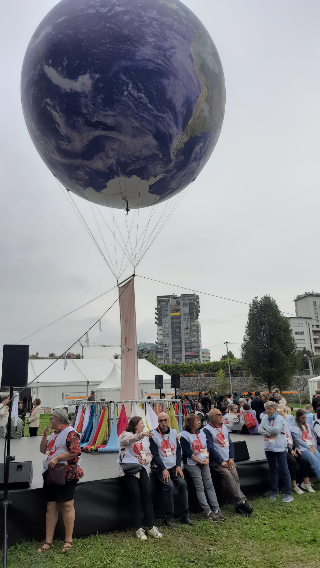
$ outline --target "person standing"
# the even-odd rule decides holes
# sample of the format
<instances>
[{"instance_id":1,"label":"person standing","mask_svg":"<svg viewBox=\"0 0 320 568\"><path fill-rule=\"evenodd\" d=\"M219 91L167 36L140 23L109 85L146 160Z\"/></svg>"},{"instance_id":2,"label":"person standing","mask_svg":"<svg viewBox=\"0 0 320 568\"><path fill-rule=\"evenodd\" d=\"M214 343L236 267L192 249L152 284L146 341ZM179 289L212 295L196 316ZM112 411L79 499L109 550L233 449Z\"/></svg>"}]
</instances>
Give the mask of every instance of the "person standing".
<instances>
[{"instance_id":1,"label":"person standing","mask_svg":"<svg viewBox=\"0 0 320 568\"><path fill-rule=\"evenodd\" d=\"M38 553L44 553L52 548L55 529L58 519L58 510L60 505L65 529L65 540L62 549L62 553L65 553L72 549L73 543L73 532L75 516L74 503L74 496L77 483L79 479L83 477L83 472L79 465L79 457L81 453L80 444L80 435L71 427L68 419L68 415L64 409L55 409L51 416L51 428L55 431L48 437L50 426L45 428L40 445L40 452L46 456L43 462L43 483L44 496L47 503L46 524L46 542L38 549ZM48 481L49 470L53 468L53 472L58 463L63 463L66 467L64 484L49 484Z\"/></svg>"},{"instance_id":2,"label":"person standing","mask_svg":"<svg viewBox=\"0 0 320 568\"><path fill-rule=\"evenodd\" d=\"M185 470L187 470L194 484L198 500L208 520L218 522L225 519L222 515L212 481L209 465L209 454L207 448L206 434L200 429L201 425L199 416L192 414L185 417L184 430L181 435L180 440Z\"/></svg>"},{"instance_id":3,"label":"person standing","mask_svg":"<svg viewBox=\"0 0 320 568\"><path fill-rule=\"evenodd\" d=\"M7 431L7 427L9 412L9 405L8 407L9 400L9 396L6 394L1 396L0 413L0 438L5 438Z\"/></svg>"},{"instance_id":4,"label":"person standing","mask_svg":"<svg viewBox=\"0 0 320 568\"><path fill-rule=\"evenodd\" d=\"M141 540L147 540L147 536L143 527L143 520L148 528L148 535L158 539L163 536L155 525L155 519L150 487L149 476L150 464L152 460L152 455L150 451L149 440L153 434L152 432L144 432L144 424L141 417L135 416L130 419L127 429L119 437L119 476L123 478L129 495L132 512L132 525L136 532L137 538Z\"/></svg>"},{"instance_id":5,"label":"person standing","mask_svg":"<svg viewBox=\"0 0 320 568\"><path fill-rule=\"evenodd\" d=\"M37 436L38 430L40 423L40 418L41 410L40 406L41 404L41 400L37 397L34 401L32 410L31 411L29 418L27 419L27 423L29 426L29 431L30 437L32 437Z\"/></svg>"},{"instance_id":6,"label":"person standing","mask_svg":"<svg viewBox=\"0 0 320 568\"><path fill-rule=\"evenodd\" d=\"M318 405L320 402L320 390L316 390L315 393L315 394L312 399L312 406L315 413L317 410Z\"/></svg>"},{"instance_id":7,"label":"person standing","mask_svg":"<svg viewBox=\"0 0 320 568\"><path fill-rule=\"evenodd\" d=\"M264 403L260 396L260 392L255 392L255 396L251 404L251 409L255 411L257 420L259 423L259 425L261 421L260 418L260 414L264 412L265 408L264 407Z\"/></svg>"},{"instance_id":8,"label":"person standing","mask_svg":"<svg viewBox=\"0 0 320 568\"><path fill-rule=\"evenodd\" d=\"M284 498L281 500L285 503L290 503L293 499L291 492L291 480L287 460L287 441L285 433L284 419L276 411L277 405L275 401L270 401L265 404L265 410L266 414L263 418L259 428L259 433L264 436L264 447L265 453L269 466L272 491L270 500L274 501L279 497L277 463L281 472L284 485Z\"/></svg>"},{"instance_id":9,"label":"person standing","mask_svg":"<svg viewBox=\"0 0 320 568\"><path fill-rule=\"evenodd\" d=\"M26 414L26 410L24 406L23 405L22 401L19 401L18 406L18 416L22 421L23 424L22 429L22 438L24 435L25 420Z\"/></svg>"},{"instance_id":10,"label":"person standing","mask_svg":"<svg viewBox=\"0 0 320 568\"><path fill-rule=\"evenodd\" d=\"M209 424L203 430L207 439L207 446L209 453L209 462L211 469L219 474L223 479L232 497L236 513L248 516L252 514L253 508L248 504L247 499L241 490L239 479L234 460L234 447L226 426L223 423L222 413L217 409L212 409L209 413Z\"/></svg>"},{"instance_id":11,"label":"person standing","mask_svg":"<svg viewBox=\"0 0 320 568\"><path fill-rule=\"evenodd\" d=\"M318 407L317 410L316 415L316 419L313 426L313 432L317 445L317 449L319 452L320 448L320 407Z\"/></svg>"},{"instance_id":12,"label":"person standing","mask_svg":"<svg viewBox=\"0 0 320 568\"><path fill-rule=\"evenodd\" d=\"M168 414L161 412L158 417L159 427L153 431L153 436L150 440L150 449L153 457L152 468L162 488L163 494L163 504L164 508L165 524L171 529L174 525L174 512L173 489L174 485L178 488L181 512L181 524L193 525L188 508L188 495L187 486L181 466L182 458L181 447L178 439L176 429L169 429L169 418Z\"/></svg>"},{"instance_id":13,"label":"person standing","mask_svg":"<svg viewBox=\"0 0 320 568\"><path fill-rule=\"evenodd\" d=\"M95 391L91 391L91 393L87 400L90 401L95 401Z\"/></svg>"},{"instance_id":14,"label":"person standing","mask_svg":"<svg viewBox=\"0 0 320 568\"><path fill-rule=\"evenodd\" d=\"M201 403L203 407L206 414L210 411L211 407L211 400L208 392L205 392L204 396L201 400Z\"/></svg>"}]
</instances>

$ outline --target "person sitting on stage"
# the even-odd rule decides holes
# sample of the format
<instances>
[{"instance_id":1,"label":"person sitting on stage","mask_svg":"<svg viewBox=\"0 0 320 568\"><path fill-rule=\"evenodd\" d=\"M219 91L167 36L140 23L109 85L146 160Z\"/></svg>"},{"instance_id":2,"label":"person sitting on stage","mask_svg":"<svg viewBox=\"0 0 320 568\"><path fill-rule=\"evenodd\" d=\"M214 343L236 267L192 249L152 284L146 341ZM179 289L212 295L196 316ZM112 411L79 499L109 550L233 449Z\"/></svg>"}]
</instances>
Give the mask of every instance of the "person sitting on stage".
<instances>
[{"instance_id":1,"label":"person sitting on stage","mask_svg":"<svg viewBox=\"0 0 320 568\"><path fill-rule=\"evenodd\" d=\"M253 512L253 508L248 503L246 497L242 492L240 488L240 484L238 475L234 461L234 447L226 426L223 423L223 418L221 412L217 409L212 409L209 413L209 424L203 430L207 439L207 446L209 453L210 465L211 469L221 475L228 489L232 496L236 513L240 514L249 515Z\"/></svg>"},{"instance_id":2,"label":"person sitting on stage","mask_svg":"<svg viewBox=\"0 0 320 568\"><path fill-rule=\"evenodd\" d=\"M238 408L236 404L231 404L228 409L228 413L226 413L223 417L223 421L229 432L231 432L234 425L235 424L239 424L239 421Z\"/></svg>"},{"instance_id":3,"label":"person sitting on stage","mask_svg":"<svg viewBox=\"0 0 320 568\"><path fill-rule=\"evenodd\" d=\"M155 519L150 488L149 476L150 464L152 460L152 456L149 445L149 440L153 435L152 431L144 432L144 424L142 418L138 416L135 416L130 419L127 429L119 436L119 476L123 478L128 492L132 510L132 523L133 527L136 531L137 538L141 540L148 540L143 525L143 519L148 529L148 534L155 538L162 538L162 535L155 525Z\"/></svg>"},{"instance_id":4,"label":"person sitting on stage","mask_svg":"<svg viewBox=\"0 0 320 568\"><path fill-rule=\"evenodd\" d=\"M184 426L184 430L181 435L180 440L184 465L194 483L198 500L208 519L217 522L225 519L222 515L212 481L209 465L209 454L208 454L206 437L203 431L200 430L201 424L199 415L190 414L185 417Z\"/></svg>"},{"instance_id":5,"label":"person sitting on stage","mask_svg":"<svg viewBox=\"0 0 320 568\"><path fill-rule=\"evenodd\" d=\"M318 450L314 434L306 422L306 412L302 409L297 409L295 420L288 424L292 434L295 447L298 447L304 457L308 462L318 479L320 479L320 454Z\"/></svg>"},{"instance_id":6,"label":"person sitting on stage","mask_svg":"<svg viewBox=\"0 0 320 568\"><path fill-rule=\"evenodd\" d=\"M168 414L161 412L158 417L159 427L153 431L153 437L150 441L150 449L153 456L152 468L158 480L161 484L163 492L163 504L164 508L165 524L171 529L174 525L174 513L173 486L176 485L179 494L181 513L181 523L191 525L193 524L188 509L188 495L187 486L181 466L182 458L181 447L178 439L176 429L169 429L169 418Z\"/></svg>"},{"instance_id":7,"label":"person sitting on stage","mask_svg":"<svg viewBox=\"0 0 320 568\"><path fill-rule=\"evenodd\" d=\"M40 418L41 410L40 406L42 401L38 398L36 398L33 403L33 407L30 414L29 418L27 419L27 423L29 426L29 433L30 437L32 437L37 436L38 430L40 423Z\"/></svg>"},{"instance_id":8,"label":"person sitting on stage","mask_svg":"<svg viewBox=\"0 0 320 568\"><path fill-rule=\"evenodd\" d=\"M287 445L287 461L290 475L291 479L292 490L296 493L300 495L304 494L296 482L297 478L297 472L300 465L300 473L303 480L302 487L306 489L309 492L315 492L311 486L309 476L309 466L308 462L304 459L301 452L299 448L295 448L291 432L289 428L288 422L284 421L284 431L286 439ZM279 405L277 408L277 413L285 419L285 414L284 409L279 408Z\"/></svg>"},{"instance_id":9,"label":"person sitting on stage","mask_svg":"<svg viewBox=\"0 0 320 568\"><path fill-rule=\"evenodd\" d=\"M58 507L60 504L65 530L65 540L62 549L63 553L67 552L72 549L73 544L72 540L75 516L74 503L74 496L77 483L79 479L83 477L83 472L78 463L81 452L80 445L80 435L71 427L68 419L68 415L64 409L55 409L51 416L51 428L55 431L48 437L50 426L45 428L40 445L40 451L46 456L43 462L44 496L47 503L46 524L46 541L37 552L41 553L45 552L53 546L53 540L55 528L58 520ZM55 474L54 468L61 462L66 465L65 484L48 484L48 476L60 477L61 471L57 469Z\"/></svg>"}]
</instances>

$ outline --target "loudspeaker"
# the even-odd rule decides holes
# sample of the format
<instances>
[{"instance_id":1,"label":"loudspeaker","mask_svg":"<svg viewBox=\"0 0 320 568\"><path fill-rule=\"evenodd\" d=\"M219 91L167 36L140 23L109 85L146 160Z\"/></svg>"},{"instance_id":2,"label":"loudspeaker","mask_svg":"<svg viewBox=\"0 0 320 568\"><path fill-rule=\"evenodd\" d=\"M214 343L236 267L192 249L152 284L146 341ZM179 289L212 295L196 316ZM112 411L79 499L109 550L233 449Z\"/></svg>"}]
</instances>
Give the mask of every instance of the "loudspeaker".
<instances>
[{"instance_id":1,"label":"loudspeaker","mask_svg":"<svg viewBox=\"0 0 320 568\"><path fill-rule=\"evenodd\" d=\"M155 375L155 388L158 389L163 389L163 375Z\"/></svg>"},{"instance_id":2,"label":"loudspeaker","mask_svg":"<svg viewBox=\"0 0 320 568\"><path fill-rule=\"evenodd\" d=\"M249 454L247 445L245 440L240 440L242 441L238 441L234 442L234 449L235 457L234 461L237 462L250 460L250 456Z\"/></svg>"},{"instance_id":3,"label":"loudspeaker","mask_svg":"<svg viewBox=\"0 0 320 568\"><path fill-rule=\"evenodd\" d=\"M171 388L180 388L180 375L178 374L172 374L171 377Z\"/></svg>"},{"instance_id":4,"label":"loudspeaker","mask_svg":"<svg viewBox=\"0 0 320 568\"><path fill-rule=\"evenodd\" d=\"M9 486L14 489L23 488L28 488L31 486L33 477L33 467L31 461L27 461L25 462L11 462L9 472ZM2 488L4 481L4 467L3 463L0 463L0 488Z\"/></svg>"},{"instance_id":5,"label":"loudspeaker","mask_svg":"<svg viewBox=\"0 0 320 568\"><path fill-rule=\"evenodd\" d=\"M28 384L28 371L29 349L29 345L4 345L3 348L2 374L1 385L3 387L26 387Z\"/></svg>"}]
</instances>

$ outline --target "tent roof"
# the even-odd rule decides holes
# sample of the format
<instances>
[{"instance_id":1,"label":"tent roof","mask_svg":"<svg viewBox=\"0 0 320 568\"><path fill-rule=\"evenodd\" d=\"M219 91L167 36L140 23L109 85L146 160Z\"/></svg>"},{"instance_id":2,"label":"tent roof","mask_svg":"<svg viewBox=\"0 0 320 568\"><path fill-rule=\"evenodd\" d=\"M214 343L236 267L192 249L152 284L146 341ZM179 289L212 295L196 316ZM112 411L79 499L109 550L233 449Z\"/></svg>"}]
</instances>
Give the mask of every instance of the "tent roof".
<instances>
[{"instance_id":1,"label":"tent roof","mask_svg":"<svg viewBox=\"0 0 320 568\"><path fill-rule=\"evenodd\" d=\"M104 359L88 359L68 359L66 368L64 371L64 359L56 360L53 365L48 369L49 365L53 363L53 359L30 359L28 370L28 383L34 381L31 385L36 386L48 384L64 384L86 382L98 384L100 389L105 381L104 388L109 388L120 387L121 383L121 359L106 358ZM139 382L149 383L154 382L156 374L163 374L165 384L171 381L170 376L148 361L144 359L138 359L138 366ZM33 380L42 373L43 373L38 379Z\"/></svg>"},{"instance_id":2,"label":"tent roof","mask_svg":"<svg viewBox=\"0 0 320 568\"><path fill-rule=\"evenodd\" d=\"M316 377L312 377L311 379L308 379L308 382L320 382L320 376L314 376Z\"/></svg>"}]
</instances>

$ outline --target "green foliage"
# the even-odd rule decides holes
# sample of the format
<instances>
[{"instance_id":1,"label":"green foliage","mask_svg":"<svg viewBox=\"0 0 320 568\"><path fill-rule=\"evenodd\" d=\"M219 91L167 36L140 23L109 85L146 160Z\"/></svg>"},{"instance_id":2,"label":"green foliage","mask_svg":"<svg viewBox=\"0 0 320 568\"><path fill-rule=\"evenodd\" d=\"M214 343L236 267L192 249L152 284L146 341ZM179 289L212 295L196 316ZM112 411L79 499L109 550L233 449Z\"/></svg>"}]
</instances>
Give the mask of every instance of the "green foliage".
<instances>
[{"instance_id":1,"label":"green foliage","mask_svg":"<svg viewBox=\"0 0 320 568\"><path fill-rule=\"evenodd\" d=\"M157 361L156 357L154 353L150 353L150 354L147 358L148 361L154 365L157 365Z\"/></svg>"},{"instance_id":2,"label":"green foliage","mask_svg":"<svg viewBox=\"0 0 320 568\"><path fill-rule=\"evenodd\" d=\"M226 393L227 395L230 390L230 385L226 379L225 376L225 372L221 369L217 372L216 377L216 385L215 390L221 395L225 395Z\"/></svg>"},{"instance_id":3,"label":"green foliage","mask_svg":"<svg viewBox=\"0 0 320 568\"><path fill-rule=\"evenodd\" d=\"M274 299L267 295L259 300L255 297L250 306L248 318L244 339L242 346L242 354L245 365L248 370L255 378L260 379L263 384L267 385L270 391L273 387L277 387L283 390L289 386L293 375L297 366L297 357L295 345L288 319L282 316Z\"/></svg>"},{"instance_id":4,"label":"green foliage","mask_svg":"<svg viewBox=\"0 0 320 568\"><path fill-rule=\"evenodd\" d=\"M132 530L97 535L75 540L73 550L66 555L61 555L62 541L54 541L54 548L44 555L37 555L38 542L25 542L10 548L8 556L8 568L121 568L182 568L193 568L197 566L203 568L296 568L316 568L319 563L317 553L320 543L319 521L320 490L319 483L314 485L317 493L300 496L294 495L294 502L285 505L280 498L271 506L269 499L254 499L254 513L249 519L235 515L231 504L223 507L226 522L215 524L204 519L201 514L192 517L196 520L194 527L178 524L171 530L158 525L165 538L159 541L150 538L144 543L136 539Z\"/></svg>"},{"instance_id":5,"label":"green foliage","mask_svg":"<svg viewBox=\"0 0 320 568\"><path fill-rule=\"evenodd\" d=\"M226 358L220 361L216 361L205 363L196 363L188 364L184 363L178 364L168 364L160 365L159 368L170 375L176 373L182 376L193 374L197 374L214 375L221 369L227 372L228 370L228 362ZM238 359L232 358L230 362L231 371L243 371L243 363L242 359Z\"/></svg>"}]
</instances>

